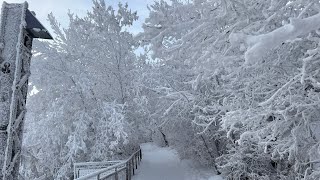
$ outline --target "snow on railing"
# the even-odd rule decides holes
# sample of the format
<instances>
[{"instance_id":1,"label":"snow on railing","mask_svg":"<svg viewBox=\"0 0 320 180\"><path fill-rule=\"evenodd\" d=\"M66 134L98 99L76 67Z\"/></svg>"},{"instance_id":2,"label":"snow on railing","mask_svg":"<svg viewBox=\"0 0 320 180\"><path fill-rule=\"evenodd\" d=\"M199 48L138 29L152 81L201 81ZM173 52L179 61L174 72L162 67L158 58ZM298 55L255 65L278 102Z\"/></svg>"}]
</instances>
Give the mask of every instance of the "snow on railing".
<instances>
[{"instance_id":1,"label":"snow on railing","mask_svg":"<svg viewBox=\"0 0 320 180\"><path fill-rule=\"evenodd\" d=\"M87 162L75 163L74 166L74 178L78 178L92 173L102 169L107 168L114 165L124 162L119 160L120 161L115 161L97 162Z\"/></svg>"},{"instance_id":2,"label":"snow on railing","mask_svg":"<svg viewBox=\"0 0 320 180\"><path fill-rule=\"evenodd\" d=\"M114 177L114 180L119 180L119 174L124 172L125 171L124 175L126 180L131 180L132 175L134 175L137 168L142 158L142 152L140 148L136 152L131 155L127 160L116 161L98 162L93 162L75 163L74 168L74 176L75 180L87 180L91 179L98 180L105 180L109 178ZM88 174L83 174L87 172L91 172ZM91 171L94 170L94 172Z\"/></svg>"}]
</instances>

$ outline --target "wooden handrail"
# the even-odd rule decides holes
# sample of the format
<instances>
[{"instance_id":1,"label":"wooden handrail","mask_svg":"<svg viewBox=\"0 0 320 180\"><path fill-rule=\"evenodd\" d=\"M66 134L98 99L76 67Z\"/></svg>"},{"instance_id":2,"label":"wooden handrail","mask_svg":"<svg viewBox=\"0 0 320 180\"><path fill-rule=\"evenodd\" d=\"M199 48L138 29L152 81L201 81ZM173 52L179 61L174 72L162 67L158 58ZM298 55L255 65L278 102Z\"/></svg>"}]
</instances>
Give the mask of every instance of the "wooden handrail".
<instances>
[{"instance_id":1,"label":"wooden handrail","mask_svg":"<svg viewBox=\"0 0 320 180\"><path fill-rule=\"evenodd\" d=\"M97 180L103 180L109 178L113 176L115 180L119 180L118 177L119 172L126 171L126 180L131 180L132 175L134 175L135 174L134 169L137 169L138 165L138 161L139 163L142 159L142 152L140 147L139 150L138 150L134 153L126 160L122 161L118 161L118 162L120 162L116 164L102 169L87 175L80 177L74 180L86 180L90 178L97 178ZM102 178L101 176L103 173L107 173L108 171L112 171L106 175L105 174ZM86 163L77 163L79 166L79 164L83 165ZM96 164L91 162L90 162L92 164ZM113 161L113 162L117 162L117 161Z\"/></svg>"},{"instance_id":2,"label":"wooden handrail","mask_svg":"<svg viewBox=\"0 0 320 180\"><path fill-rule=\"evenodd\" d=\"M116 164L122 162L123 162L123 160L119 160L117 161L112 161L98 162L86 162L74 163L74 166L78 166L93 165L108 164Z\"/></svg>"}]
</instances>

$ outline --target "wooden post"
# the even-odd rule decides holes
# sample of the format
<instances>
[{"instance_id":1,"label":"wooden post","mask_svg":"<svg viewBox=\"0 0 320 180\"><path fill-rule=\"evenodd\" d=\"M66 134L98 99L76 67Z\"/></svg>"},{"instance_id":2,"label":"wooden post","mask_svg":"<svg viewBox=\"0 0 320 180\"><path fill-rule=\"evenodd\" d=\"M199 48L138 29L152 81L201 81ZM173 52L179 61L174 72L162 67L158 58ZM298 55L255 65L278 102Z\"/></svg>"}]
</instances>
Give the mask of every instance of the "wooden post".
<instances>
[{"instance_id":1,"label":"wooden post","mask_svg":"<svg viewBox=\"0 0 320 180\"><path fill-rule=\"evenodd\" d=\"M126 162L126 180L129 180L129 162Z\"/></svg>"},{"instance_id":2,"label":"wooden post","mask_svg":"<svg viewBox=\"0 0 320 180\"><path fill-rule=\"evenodd\" d=\"M26 110L26 102L28 91L28 81L30 73L30 65L32 45L33 38L38 38L53 39L47 31L28 9L28 4L27 2L20 4L9 4L4 1L1 9L0 44L1 44L0 53L0 65L1 63L0 74L1 79L0 82L0 136L0 180L15 180L19 179L19 171L21 154L21 150L23 138L23 129ZM41 30L41 32L36 31Z\"/></svg>"},{"instance_id":3,"label":"wooden post","mask_svg":"<svg viewBox=\"0 0 320 180\"><path fill-rule=\"evenodd\" d=\"M134 165L134 157L132 157L132 164L133 176L135 174Z\"/></svg>"},{"instance_id":4,"label":"wooden post","mask_svg":"<svg viewBox=\"0 0 320 180\"><path fill-rule=\"evenodd\" d=\"M129 165L129 180L131 180L132 175L131 164L130 160L128 161Z\"/></svg>"},{"instance_id":5,"label":"wooden post","mask_svg":"<svg viewBox=\"0 0 320 180\"><path fill-rule=\"evenodd\" d=\"M118 175L117 166L115 169L115 180L118 180Z\"/></svg>"},{"instance_id":6,"label":"wooden post","mask_svg":"<svg viewBox=\"0 0 320 180\"><path fill-rule=\"evenodd\" d=\"M135 154L136 167L137 170L138 163L137 154Z\"/></svg>"},{"instance_id":7,"label":"wooden post","mask_svg":"<svg viewBox=\"0 0 320 180\"><path fill-rule=\"evenodd\" d=\"M140 160L142 160L142 150L140 148Z\"/></svg>"}]
</instances>

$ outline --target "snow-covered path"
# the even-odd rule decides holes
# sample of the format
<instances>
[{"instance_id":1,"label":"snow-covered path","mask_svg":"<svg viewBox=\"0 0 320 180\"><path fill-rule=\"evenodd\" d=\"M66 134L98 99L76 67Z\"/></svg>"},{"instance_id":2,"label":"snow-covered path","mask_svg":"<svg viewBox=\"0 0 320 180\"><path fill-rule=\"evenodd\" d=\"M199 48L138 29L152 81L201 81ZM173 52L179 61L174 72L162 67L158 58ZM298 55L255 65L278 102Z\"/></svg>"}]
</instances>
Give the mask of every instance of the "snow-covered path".
<instances>
[{"instance_id":1,"label":"snow-covered path","mask_svg":"<svg viewBox=\"0 0 320 180\"><path fill-rule=\"evenodd\" d=\"M181 161L176 151L170 148L162 148L150 143L141 145L142 151L142 162L137 171L136 175L133 176L133 180L222 180L222 178L213 174L210 170L201 170L195 169L190 166L191 162L189 161Z\"/></svg>"}]
</instances>

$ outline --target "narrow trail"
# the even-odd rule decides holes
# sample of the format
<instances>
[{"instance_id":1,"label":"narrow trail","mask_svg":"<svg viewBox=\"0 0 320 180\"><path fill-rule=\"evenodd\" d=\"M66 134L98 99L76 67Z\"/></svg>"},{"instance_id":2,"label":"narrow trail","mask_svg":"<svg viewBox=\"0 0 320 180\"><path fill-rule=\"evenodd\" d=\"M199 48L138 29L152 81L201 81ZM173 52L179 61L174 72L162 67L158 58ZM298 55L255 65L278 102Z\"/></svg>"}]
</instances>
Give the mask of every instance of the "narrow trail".
<instances>
[{"instance_id":1,"label":"narrow trail","mask_svg":"<svg viewBox=\"0 0 320 180\"><path fill-rule=\"evenodd\" d=\"M193 163L189 161L181 161L177 153L174 149L168 148L162 148L150 143L146 143L141 146L143 155L141 164L139 167L135 176L133 176L133 180L224 180L220 176L216 176L209 170L201 170L193 168L189 165Z\"/></svg>"}]
</instances>

